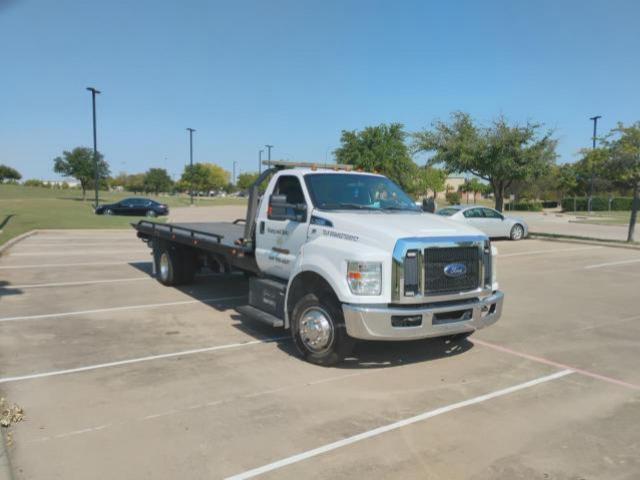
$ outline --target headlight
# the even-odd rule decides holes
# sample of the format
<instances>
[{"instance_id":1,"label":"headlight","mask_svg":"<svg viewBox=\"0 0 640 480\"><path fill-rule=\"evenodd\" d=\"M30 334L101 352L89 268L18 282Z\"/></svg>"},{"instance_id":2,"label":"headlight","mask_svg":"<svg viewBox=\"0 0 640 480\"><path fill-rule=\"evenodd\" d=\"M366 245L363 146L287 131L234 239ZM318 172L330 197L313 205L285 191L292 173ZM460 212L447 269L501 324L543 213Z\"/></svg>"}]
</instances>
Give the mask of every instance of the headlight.
<instances>
[{"instance_id":1,"label":"headlight","mask_svg":"<svg viewBox=\"0 0 640 480\"><path fill-rule=\"evenodd\" d=\"M382 282L382 267L380 262L366 262L348 261L347 279L351 292L356 295L380 295Z\"/></svg>"}]
</instances>

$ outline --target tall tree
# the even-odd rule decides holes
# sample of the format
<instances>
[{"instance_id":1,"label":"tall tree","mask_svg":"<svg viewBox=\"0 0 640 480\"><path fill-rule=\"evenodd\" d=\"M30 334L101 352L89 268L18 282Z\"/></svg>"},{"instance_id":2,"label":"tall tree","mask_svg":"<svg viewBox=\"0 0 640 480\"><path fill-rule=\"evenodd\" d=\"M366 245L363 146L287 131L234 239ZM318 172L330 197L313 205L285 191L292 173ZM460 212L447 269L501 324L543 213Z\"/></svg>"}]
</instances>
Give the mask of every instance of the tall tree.
<instances>
[{"instance_id":1,"label":"tall tree","mask_svg":"<svg viewBox=\"0 0 640 480\"><path fill-rule=\"evenodd\" d=\"M502 212L505 192L513 181L531 179L543 174L556 159L555 149L557 142L551 136L551 131L540 135L541 125L532 123L522 125L509 125L503 117L499 117L488 127L477 126L468 114L461 112L454 112L449 123L440 121L435 122L432 130L426 130L414 134L414 151L435 152L429 161L431 165L443 164L451 172L468 172L491 183L495 197L495 208Z\"/></svg>"},{"instance_id":2,"label":"tall tree","mask_svg":"<svg viewBox=\"0 0 640 480\"><path fill-rule=\"evenodd\" d=\"M54 172L64 176L76 178L80 183L82 191L83 201L86 197L86 190L95 184L96 169L93 154L93 150L85 147L77 147L70 151L64 151L62 156L54 158ZM98 177L102 180L106 179L109 175L109 167L102 154L98 152Z\"/></svg>"},{"instance_id":3,"label":"tall tree","mask_svg":"<svg viewBox=\"0 0 640 480\"><path fill-rule=\"evenodd\" d=\"M241 190L248 190L253 184L257 179L259 175L257 172L245 172L238 175L237 182L237 188Z\"/></svg>"},{"instance_id":4,"label":"tall tree","mask_svg":"<svg viewBox=\"0 0 640 480\"><path fill-rule=\"evenodd\" d=\"M368 127L360 131L342 131L341 140L341 145L334 153L338 163L349 164L366 171L377 172L385 175L397 183L405 190L411 190L417 169L416 165L413 161L405 141L407 135L403 129L403 125L399 123L391 123Z\"/></svg>"},{"instance_id":5,"label":"tall tree","mask_svg":"<svg viewBox=\"0 0 640 480\"><path fill-rule=\"evenodd\" d=\"M170 190L173 184L173 181L165 169L159 168L150 168L145 174L143 183L145 191L149 192L153 192L157 195L161 192L166 192Z\"/></svg>"},{"instance_id":6,"label":"tall tree","mask_svg":"<svg viewBox=\"0 0 640 480\"><path fill-rule=\"evenodd\" d=\"M612 130L605 144L609 151L609 159L607 163L608 168L606 170L613 181L633 191L633 199L627 239L628 242L633 242L638 213L640 209L640 121L625 127L622 123L618 123L617 127Z\"/></svg>"},{"instance_id":7,"label":"tall tree","mask_svg":"<svg viewBox=\"0 0 640 480\"><path fill-rule=\"evenodd\" d=\"M19 180L23 177L17 170L11 167L4 165L0 164L0 183L2 183L6 180L15 181Z\"/></svg>"},{"instance_id":8,"label":"tall tree","mask_svg":"<svg viewBox=\"0 0 640 480\"><path fill-rule=\"evenodd\" d=\"M186 165L180 181L181 189L190 190L192 187L195 192L201 191L221 190L229 183L230 173L218 165L210 163L197 163L192 166Z\"/></svg>"},{"instance_id":9,"label":"tall tree","mask_svg":"<svg viewBox=\"0 0 640 480\"><path fill-rule=\"evenodd\" d=\"M133 174L127 175L126 184L125 182L124 188L128 191L130 191L136 194L139 192L143 192L145 188L145 183L144 185L145 177L145 173L139 173L137 174Z\"/></svg>"}]
</instances>

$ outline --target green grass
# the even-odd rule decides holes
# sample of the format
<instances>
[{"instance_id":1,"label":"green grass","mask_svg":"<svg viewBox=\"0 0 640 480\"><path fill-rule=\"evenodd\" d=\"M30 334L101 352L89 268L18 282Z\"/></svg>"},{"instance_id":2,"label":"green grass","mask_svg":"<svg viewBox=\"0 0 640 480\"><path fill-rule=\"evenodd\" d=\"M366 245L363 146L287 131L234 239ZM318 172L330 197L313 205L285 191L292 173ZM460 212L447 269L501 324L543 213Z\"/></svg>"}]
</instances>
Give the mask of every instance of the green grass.
<instances>
[{"instance_id":1,"label":"green grass","mask_svg":"<svg viewBox=\"0 0 640 480\"><path fill-rule=\"evenodd\" d=\"M92 192L87 192L87 200L83 201L80 190L72 189L68 190L52 189L41 187L26 187L18 185L0 185L0 246L12 238L33 229L106 229L128 228L131 222L137 221L140 217L128 216L103 216L94 214ZM202 198L194 200L197 206L235 205L246 205L246 199L238 198ZM148 197L169 205L169 208L189 206L189 196L157 196L149 195ZM100 192L100 203L111 203L134 195L129 192ZM160 221L167 217L160 217Z\"/></svg>"},{"instance_id":2,"label":"green grass","mask_svg":"<svg viewBox=\"0 0 640 480\"><path fill-rule=\"evenodd\" d=\"M576 212L563 212L564 214L573 215L579 217L576 223L592 224L599 225L628 225L630 218L630 211L594 212L589 213L582 211Z\"/></svg>"}]
</instances>

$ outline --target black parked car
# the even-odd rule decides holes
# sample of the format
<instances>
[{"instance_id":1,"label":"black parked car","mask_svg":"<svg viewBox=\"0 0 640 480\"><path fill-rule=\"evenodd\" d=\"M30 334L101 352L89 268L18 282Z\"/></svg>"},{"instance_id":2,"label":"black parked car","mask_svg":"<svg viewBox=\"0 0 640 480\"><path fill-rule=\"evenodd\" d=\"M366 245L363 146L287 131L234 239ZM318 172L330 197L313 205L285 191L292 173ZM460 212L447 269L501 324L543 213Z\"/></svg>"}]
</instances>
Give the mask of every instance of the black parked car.
<instances>
[{"instance_id":1,"label":"black parked car","mask_svg":"<svg viewBox=\"0 0 640 480\"><path fill-rule=\"evenodd\" d=\"M152 217L160 215L166 215L169 213L169 209L167 205L159 203L153 200L145 198L127 198L113 204L106 204L98 206L95 211L96 214L113 215L132 215Z\"/></svg>"}]
</instances>

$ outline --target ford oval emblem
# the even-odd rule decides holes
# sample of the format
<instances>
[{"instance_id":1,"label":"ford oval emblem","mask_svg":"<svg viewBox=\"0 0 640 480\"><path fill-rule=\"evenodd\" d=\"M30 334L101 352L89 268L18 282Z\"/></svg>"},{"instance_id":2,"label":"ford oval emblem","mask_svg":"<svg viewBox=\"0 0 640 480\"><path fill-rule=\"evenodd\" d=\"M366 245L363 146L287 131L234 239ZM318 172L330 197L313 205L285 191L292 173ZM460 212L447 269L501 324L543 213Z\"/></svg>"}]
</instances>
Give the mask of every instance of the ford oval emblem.
<instances>
[{"instance_id":1,"label":"ford oval emblem","mask_svg":"<svg viewBox=\"0 0 640 480\"><path fill-rule=\"evenodd\" d=\"M465 264L461 263L453 263L447 264L444 268L444 274L448 277L455 278L463 276L467 273L467 268Z\"/></svg>"}]
</instances>

